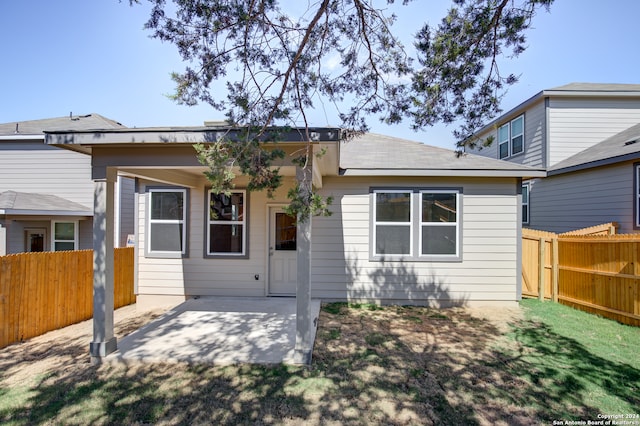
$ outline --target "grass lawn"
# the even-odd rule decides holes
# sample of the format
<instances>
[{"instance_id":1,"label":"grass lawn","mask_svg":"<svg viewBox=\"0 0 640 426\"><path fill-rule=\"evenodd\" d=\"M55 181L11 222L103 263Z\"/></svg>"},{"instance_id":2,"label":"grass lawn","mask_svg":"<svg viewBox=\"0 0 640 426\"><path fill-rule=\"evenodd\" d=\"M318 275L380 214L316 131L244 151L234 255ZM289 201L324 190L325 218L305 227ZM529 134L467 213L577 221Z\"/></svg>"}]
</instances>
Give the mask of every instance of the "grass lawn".
<instances>
[{"instance_id":1,"label":"grass lawn","mask_svg":"<svg viewBox=\"0 0 640 426\"><path fill-rule=\"evenodd\" d=\"M95 367L87 363L87 339L83 337L38 347L25 343L0 349L0 425L60 424L173 424L396 425L550 424L554 421L598 420L598 414L640 416L640 330L555 304L524 300L521 312L504 318L485 313L484 317L462 309L437 310L413 307L330 304L322 308L312 368L288 366L221 366L174 364L105 364ZM43 359L48 361L47 368L35 368ZM640 418L622 419L640 425Z\"/></svg>"}]
</instances>

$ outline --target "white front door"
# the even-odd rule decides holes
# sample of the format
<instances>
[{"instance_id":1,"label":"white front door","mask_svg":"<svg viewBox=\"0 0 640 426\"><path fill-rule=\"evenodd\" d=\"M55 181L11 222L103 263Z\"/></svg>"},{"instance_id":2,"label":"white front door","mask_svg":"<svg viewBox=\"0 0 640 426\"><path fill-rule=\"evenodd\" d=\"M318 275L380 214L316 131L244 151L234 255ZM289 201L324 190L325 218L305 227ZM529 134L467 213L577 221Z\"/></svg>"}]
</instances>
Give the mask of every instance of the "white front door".
<instances>
[{"instance_id":1,"label":"white front door","mask_svg":"<svg viewBox=\"0 0 640 426\"><path fill-rule=\"evenodd\" d=\"M269 295L278 295L295 296L296 292L297 264L296 237L297 230L294 218L284 213L280 207L269 207Z\"/></svg>"}]
</instances>

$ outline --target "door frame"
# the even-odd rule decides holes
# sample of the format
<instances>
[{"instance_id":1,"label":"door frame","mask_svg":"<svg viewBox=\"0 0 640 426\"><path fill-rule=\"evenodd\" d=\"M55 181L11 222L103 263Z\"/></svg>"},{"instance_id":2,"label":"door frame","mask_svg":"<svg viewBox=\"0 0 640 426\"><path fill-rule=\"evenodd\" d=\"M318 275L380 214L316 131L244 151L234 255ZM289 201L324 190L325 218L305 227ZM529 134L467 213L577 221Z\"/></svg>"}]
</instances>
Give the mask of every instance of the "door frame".
<instances>
[{"instance_id":1,"label":"door frame","mask_svg":"<svg viewBox=\"0 0 640 426\"><path fill-rule=\"evenodd\" d=\"M271 234L271 215L272 209L279 209L280 211L289 204L286 203L266 203L266 234L264 251L265 249L265 290L265 296L270 297L295 297L297 293L289 294L273 294L270 292L271 270L271 258L270 254Z\"/></svg>"},{"instance_id":2,"label":"door frame","mask_svg":"<svg viewBox=\"0 0 640 426\"><path fill-rule=\"evenodd\" d=\"M24 233L25 243L24 241L25 248L25 252L31 252L30 241L29 236L33 234L43 234L43 252L51 251L51 247L48 244L48 237L47 228L43 227L24 227Z\"/></svg>"}]
</instances>

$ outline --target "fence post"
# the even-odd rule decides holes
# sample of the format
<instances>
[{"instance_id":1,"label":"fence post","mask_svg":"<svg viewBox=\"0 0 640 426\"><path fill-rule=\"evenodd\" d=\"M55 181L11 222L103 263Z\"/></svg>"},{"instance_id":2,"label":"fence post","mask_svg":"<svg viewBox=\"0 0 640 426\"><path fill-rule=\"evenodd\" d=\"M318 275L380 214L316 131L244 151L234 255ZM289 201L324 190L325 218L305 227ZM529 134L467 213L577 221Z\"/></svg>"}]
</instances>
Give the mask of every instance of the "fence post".
<instances>
[{"instance_id":1,"label":"fence post","mask_svg":"<svg viewBox=\"0 0 640 426\"><path fill-rule=\"evenodd\" d=\"M553 302L558 302L559 272L559 251L558 237L552 239L552 298Z\"/></svg>"},{"instance_id":2,"label":"fence post","mask_svg":"<svg viewBox=\"0 0 640 426\"><path fill-rule=\"evenodd\" d=\"M540 237L539 242L539 265L538 288L538 298L540 301L544 301L544 291L545 285L544 287L545 275L545 247L546 241L544 237Z\"/></svg>"}]
</instances>

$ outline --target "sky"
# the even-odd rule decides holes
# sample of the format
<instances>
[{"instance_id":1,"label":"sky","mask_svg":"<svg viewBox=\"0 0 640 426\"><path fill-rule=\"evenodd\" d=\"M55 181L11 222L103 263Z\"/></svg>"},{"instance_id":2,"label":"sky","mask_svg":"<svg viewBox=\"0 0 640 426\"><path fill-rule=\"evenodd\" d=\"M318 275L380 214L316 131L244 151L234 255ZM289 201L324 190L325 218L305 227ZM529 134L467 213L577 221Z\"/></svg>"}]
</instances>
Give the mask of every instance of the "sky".
<instances>
[{"instance_id":1,"label":"sky","mask_svg":"<svg viewBox=\"0 0 640 426\"><path fill-rule=\"evenodd\" d=\"M150 38L150 32L143 29L149 13L149 5L129 6L128 0L0 0L0 123L97 113L131 127L176 126L200 126L207 120L221 120L224 114L207 105L191 107L178 105L167 97L174 89L169 73L183 69L180 57L172 45ZM640 83L640 47L637 24L640 13L640 0L556 0L549 12L541 10L535 18L532 30L527 33L528 49L517 58L501 60L501 72L520 75L519 83L509 88L501 106L507 111L543 90L574 82L615 83ZM452 2L445 0L414 0L409 7L397 7L399 18L396 26L407 40L425 21L436 26ZM454 128L440 125L418 132L412 131L407 124L386 125L370 120L371 131L451 149L455 148ZM310 123L315 126L333 126L319 109Z\"/></svg>"}]
</instances>

